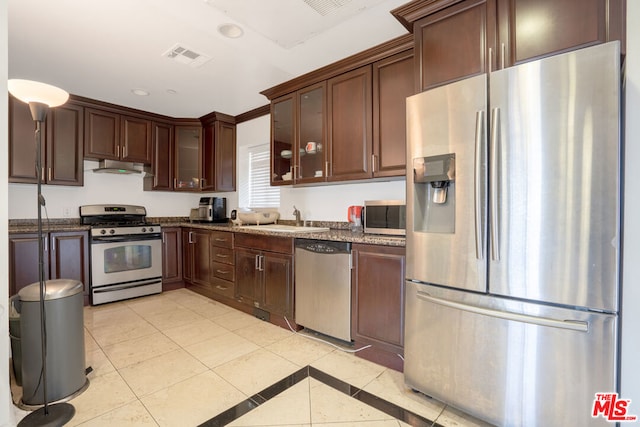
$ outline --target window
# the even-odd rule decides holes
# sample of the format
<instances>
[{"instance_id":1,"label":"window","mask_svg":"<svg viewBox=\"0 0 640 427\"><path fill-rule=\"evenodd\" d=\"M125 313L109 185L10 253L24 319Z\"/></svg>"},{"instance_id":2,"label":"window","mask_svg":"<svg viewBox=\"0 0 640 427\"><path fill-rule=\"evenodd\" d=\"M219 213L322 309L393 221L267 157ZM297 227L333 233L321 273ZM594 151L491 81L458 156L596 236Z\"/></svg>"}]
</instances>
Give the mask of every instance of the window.
<instances>
[{"instance_id":1,"label":"window","mask_svg":"<svg viewBox=\"0 0 640 427\"><path fill-rule=\"evenodd\" d=\"M239 206L250 208L278 208L280 204L280 188L270 186L270 143L264 143L259 145L240 147L239 154L240 158L239 189Z\"/></svg>"}]
</instances>

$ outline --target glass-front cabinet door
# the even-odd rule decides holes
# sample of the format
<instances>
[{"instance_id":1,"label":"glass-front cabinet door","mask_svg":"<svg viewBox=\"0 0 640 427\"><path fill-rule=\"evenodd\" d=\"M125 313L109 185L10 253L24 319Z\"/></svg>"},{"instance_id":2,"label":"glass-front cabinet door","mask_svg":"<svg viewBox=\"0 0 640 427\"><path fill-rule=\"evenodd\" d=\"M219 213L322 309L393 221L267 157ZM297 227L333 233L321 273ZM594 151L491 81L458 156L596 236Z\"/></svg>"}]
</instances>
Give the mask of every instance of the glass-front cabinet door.
<instances>
[{"instance_id":1,"label":"glass-front cabinet door","mask_svg":"<svg viewBox=\"0 0 640 427\"><path fill-rule=\"evenodd\" d=\"M198 191L200 182L200 159L201 137L201 126L175 126L175 152L176 156L175 165L175 175L174 190Z\"/></svg>"},{"instance_id":2,"label":"glass-front cabinet door","mask_svg":"<svg viewBox=\"0 0 640 427\"><path fill-rule=\"evenodd\" d=\"M294 142L295 134L295 102L296 98L294 93L275 99L271 104L272 129L271 164L271 185L291 184L293 181L293 168L294 164L293 147L298 145Z\"/></svg>"},{"instance_id":3,"label":"glass-front cabinet door","mask_svg":"<svg viewBox=\"0 0 640 427\"><path fill-rule=\"evenodd\" d=\"M326 180L325 159L326 145L324 135L326 113L325 100L326 84L323 82L301 90L297 92L298 106L298 126L297 133L298 149L293 155L297 157L296 166L293 174L295 182L314 182Z\"/></svg>"}]
</instances>

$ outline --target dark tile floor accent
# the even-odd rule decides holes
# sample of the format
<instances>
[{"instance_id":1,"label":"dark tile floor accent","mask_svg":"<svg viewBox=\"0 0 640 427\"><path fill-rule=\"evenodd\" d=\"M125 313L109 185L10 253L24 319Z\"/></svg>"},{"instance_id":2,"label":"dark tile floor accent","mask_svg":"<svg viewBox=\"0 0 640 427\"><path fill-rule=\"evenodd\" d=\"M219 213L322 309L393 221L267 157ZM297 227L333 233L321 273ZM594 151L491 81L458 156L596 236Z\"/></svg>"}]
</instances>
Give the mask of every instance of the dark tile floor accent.
<instances>
[{"instance_id":1,"label":"dark tile floor accent","mask_svg":"<svg viewBox=\"0 0 640 427\"><path fill-rule=\"evenodd\" d=\"M199 427L216 427L223 426L240 417L306 378L311 377L347 395L414 427L443 427L443 426L385 400L323 372L311 366L306 366L261 391L233 407L200 425Z\"/></svg>"}]
</instances>

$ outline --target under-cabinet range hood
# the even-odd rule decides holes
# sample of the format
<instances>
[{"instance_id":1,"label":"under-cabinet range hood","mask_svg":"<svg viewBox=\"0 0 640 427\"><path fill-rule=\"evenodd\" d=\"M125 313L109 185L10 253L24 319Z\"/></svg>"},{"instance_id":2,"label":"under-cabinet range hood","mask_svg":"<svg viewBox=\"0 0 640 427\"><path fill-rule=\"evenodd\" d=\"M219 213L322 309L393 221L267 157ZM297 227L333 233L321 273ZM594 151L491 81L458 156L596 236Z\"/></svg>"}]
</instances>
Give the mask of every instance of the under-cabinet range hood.
<instances>
[{"instance_id":1,"label":"under-cabinet range hood","mask_svg":"<svg viewBox=\"0 0 640 427\"><path fill-rule=\"evenodd\" d=\"M101 173L124 174L138 174L142 176L147 176L151 175L149 168L145 168L143 164L139 163L125 162L107 159L99 161L98 168L92 170L95 173Z\"/></svg>"}]
</instances>

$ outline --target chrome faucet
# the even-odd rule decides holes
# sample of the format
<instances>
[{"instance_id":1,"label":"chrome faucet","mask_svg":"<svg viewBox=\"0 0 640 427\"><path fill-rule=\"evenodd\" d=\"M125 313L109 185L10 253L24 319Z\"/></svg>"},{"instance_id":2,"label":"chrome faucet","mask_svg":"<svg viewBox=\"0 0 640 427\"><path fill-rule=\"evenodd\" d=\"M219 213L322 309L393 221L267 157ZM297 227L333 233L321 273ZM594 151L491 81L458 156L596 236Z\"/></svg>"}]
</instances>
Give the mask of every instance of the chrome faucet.
<instances>
[{"instance_id":1,"label":"chrome faucet","mask_svg":"<svg viewBox=\"0 0 640 427\"><path fill-rule=\"evenodd\" d=\"M295 206L293 206L294 208L293 214L295 217L295 221L296 221L295 225L298 226L302 226L302 223L300 211Z\"/></svg>"}]
</instances>

